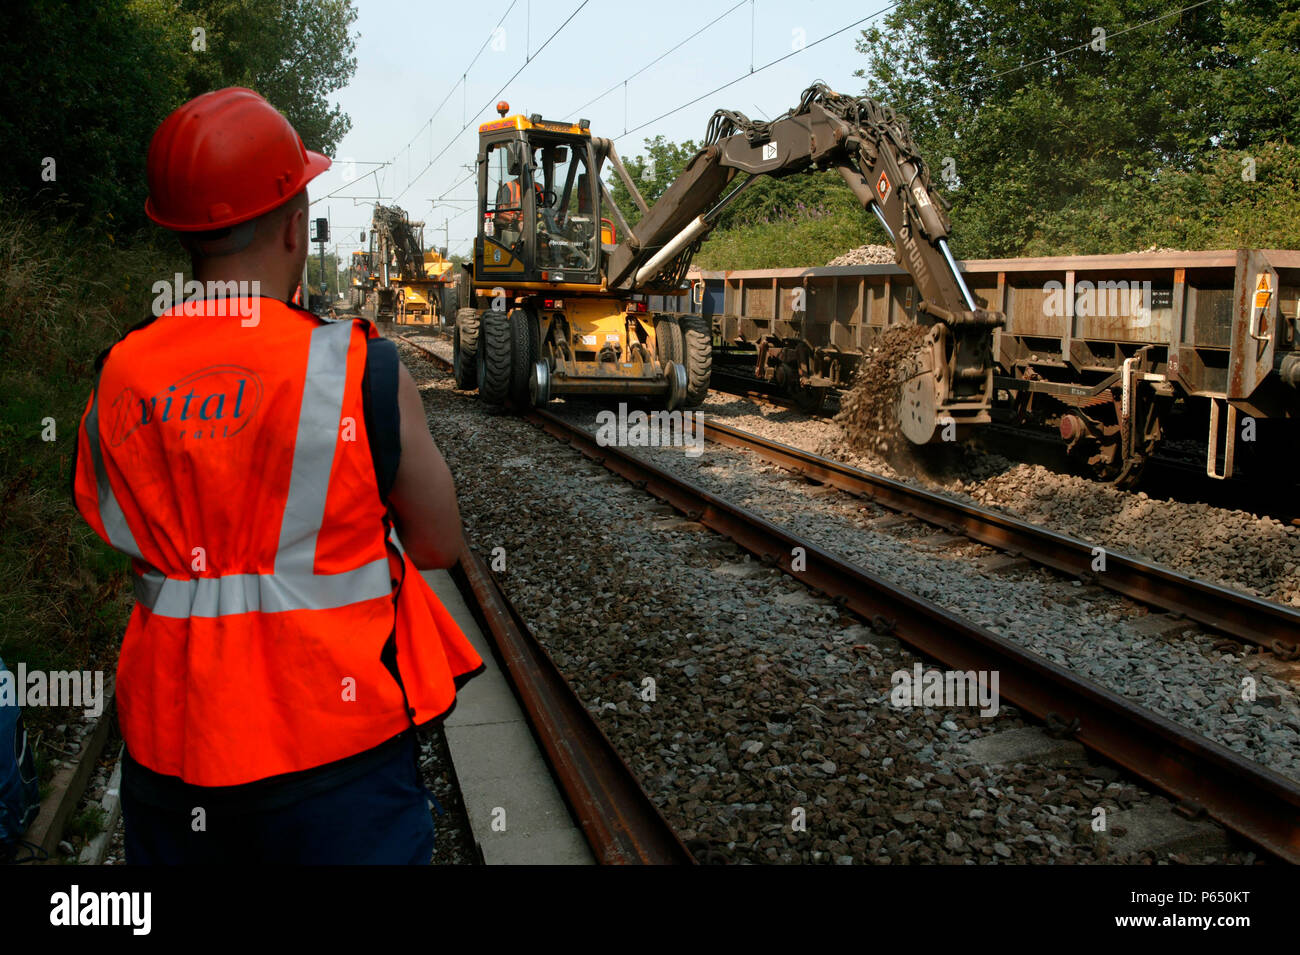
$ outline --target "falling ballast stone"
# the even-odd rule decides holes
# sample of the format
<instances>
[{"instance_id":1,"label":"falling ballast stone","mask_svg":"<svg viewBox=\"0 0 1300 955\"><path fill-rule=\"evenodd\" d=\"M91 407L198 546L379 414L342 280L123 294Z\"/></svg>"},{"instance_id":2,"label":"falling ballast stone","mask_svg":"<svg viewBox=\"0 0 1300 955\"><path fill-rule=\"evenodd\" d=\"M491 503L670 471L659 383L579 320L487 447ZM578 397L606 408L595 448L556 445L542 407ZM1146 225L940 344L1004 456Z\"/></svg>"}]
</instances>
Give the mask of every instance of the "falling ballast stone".
<instances>
[{"instance_id":1,"label":"falling ballast stone","mask_svg":"<svg viewBox=\"0 0 1300 955\"><path fill-rule=\"evenodd\" d=\"M749 578L761 573L765 569L761 564L750 562L724 563L713 568L713 573L724 576L739 578Z\"/></svg>"},{"instance_id":2,"label":"falling ballast stone","mask_svg":"<svg viewBox=\"0 0 1300 955\"><path fill-rule=\"evenodd\" d=\"M985 765L997 765L1013 763L1030 763L1042 765L1081 765L1086 763L1085 751L1082 745L1072 740L1053 738L1037 727L1024 727L1009 730L973 740L958 747L958 751L973 761Z\"/></svg>"},{"instance_id":3,"label":"falling ballast stone","mask_svg":"<svg viewBox=\"0 0 1300 955\"><path fill-rule=\"evenodd\" d=\"M1205 819L1186 819L1173 811L1149 806L1108 813L1107 830L1113 852L1124 854L1147 851L1157 853L1221 852L1230 845L1225 830ZM1123 835L1116 834L1117 829L1123 831Z\"/></svg>"},{"instance_id":4,"label":"falling ballast stone","mask_svg":"<svg viewBox=\"0 0 1300 955\"><path fill-rule=\"evenodd\" d=\"M824 600L804 590L796 590L790 592L778 594L773 599L777 602L789 606L815 607L820 605Z\"/></svg>"}]
</instances>

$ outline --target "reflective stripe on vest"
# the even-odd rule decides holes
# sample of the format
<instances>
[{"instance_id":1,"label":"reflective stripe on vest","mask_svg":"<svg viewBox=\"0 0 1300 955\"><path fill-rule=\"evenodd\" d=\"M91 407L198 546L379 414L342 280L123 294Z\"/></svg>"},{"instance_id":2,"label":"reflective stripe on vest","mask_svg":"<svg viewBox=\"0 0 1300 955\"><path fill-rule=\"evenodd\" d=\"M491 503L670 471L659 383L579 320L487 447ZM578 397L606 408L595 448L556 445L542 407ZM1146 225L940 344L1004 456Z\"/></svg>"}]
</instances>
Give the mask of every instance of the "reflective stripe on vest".
<instances>
[{"instance_id":1,"label":"reflective stripe on vest","mask_svg":"<svg viewBox=\"0 0 1300 955\"><path fill-rule=\"evenodd\" d=\"M390 568L386 557L341 574L315 575L312 567L326 502L329 473L337 444L318 441L318 434L333 432L338 440L337 426L342 413L348 351L352 330L351 320L321 326L312 332L289 489L282 520L273 574L240 574L212 577L177 579L152 571L135 575L136 600L158 615L176 618L335 608L392 593ZM123 539L135 546L102 467L96 433L91 433L99 490L101 517L108 529L110 517L120 522ZM110 537L114 547L123 551L116 538ZM138 549L126 551L140 557Z\"/></svg>"},{"instance_id":2,"label":"reflective stripe on vest","mask_svg":"<svg viewBox=\"0 0 1300 955\"><path fill-rule=\"evenodd\" d=\"M115 549L137 559L142 559L142 554L108 479L100 443L98 412L99 386L96 382L91 404L86 416L85 426L92 458L98 495L98 511L110 544Z\"/></svg>"}]
</instances>

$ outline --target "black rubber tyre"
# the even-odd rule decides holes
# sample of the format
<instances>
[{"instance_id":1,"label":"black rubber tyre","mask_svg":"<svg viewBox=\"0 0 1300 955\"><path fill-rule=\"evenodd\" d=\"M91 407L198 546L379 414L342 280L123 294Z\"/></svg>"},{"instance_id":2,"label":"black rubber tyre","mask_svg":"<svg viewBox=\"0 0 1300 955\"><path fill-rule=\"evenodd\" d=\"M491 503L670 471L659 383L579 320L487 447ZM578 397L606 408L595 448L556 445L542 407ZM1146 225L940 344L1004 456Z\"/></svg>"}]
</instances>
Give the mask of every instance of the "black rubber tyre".
<instances>
[{"instance_id":1,"label":"black rubber tyre","mask_svg":"<svg viewBox=\"0 0 1300 955\"><path fill-rule=\"evenodd\" d=\"M539 333L537 323L529 311L523 308L515 308L509 314L512 344L511 379L510 399L513 405L520 408L531 407L529 380L533 372L533 367L539 356Z\"/></svg>"},{"instance_id":2,"label":"black rubber tyre","mask_svg":"<svg viewBox=\"0 0 1300 955\"><path fill-rule=\"evenodd\" d=\"M462 390L471 390L477 387L478 380L477 365L477 357L480 329L480 316L476 310L467 308L458 311L453 333L453 371L456 387Z\"/></svg>"},{"instance_id":3,"label":"black rubber tyre","mask_svg":"<svg viewBox=\"0 0 1300 955\"><path fill-rule=\"evenodd\" d=\"M654 321L654 325L656 352L659 362L664 366L668 362L681 363L683 359L683 339L681 327L675 317L664 315L656 315Z\"/></svg>"},{"instance_id":4,"label":"black rubber tyre","mask_svg":"<svg viewBox=\"0 0 1300 955\"><path fill-rule=\"evenodd\" d=\"M698 407L706 398L710 387L712 364L712 324L702 316L682 316L679 320L683 342L683 359L687 372L687 391L684 406L690 408Z\"/></svg>"},{"instance_id":5,"label":"black rubber tyre","mask_svg":"<svg viewBox=\"0 0 1300 955\"><path fill-rule=\"evenodd\" d=\"M479 395L485 400L494 404L504 404L510 395L512 380L512 354L511 325L508 315L502 312L488 311L481 316L478 358Z\"/></svg>"}]
</instances>

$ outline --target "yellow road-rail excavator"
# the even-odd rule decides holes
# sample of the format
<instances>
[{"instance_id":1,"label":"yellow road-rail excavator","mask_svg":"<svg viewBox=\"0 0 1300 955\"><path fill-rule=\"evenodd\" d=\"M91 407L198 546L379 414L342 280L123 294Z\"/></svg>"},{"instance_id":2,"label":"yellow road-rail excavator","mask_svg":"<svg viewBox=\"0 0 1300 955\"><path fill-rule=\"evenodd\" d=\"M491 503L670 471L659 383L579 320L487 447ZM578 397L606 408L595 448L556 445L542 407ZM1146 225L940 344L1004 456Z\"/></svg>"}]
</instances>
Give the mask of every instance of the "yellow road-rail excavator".
<instances>
[{"instance_id":1,"label":"yellow road-rail excavator","mask_svg":"<svg viewBox=\"0 0 1300 955\"><path fill-rule=\"evenodd\" d=\"M587 121L561 122L509 113L508 103L497 104L501 118L479 126L478 230L469 271L475 301L458 312L454 334L455 382L492 402L525 408L564 395L649 396L671 408L697 406L708 394L714 332L701 316L648 313L646 297L681 294L693 254L729 204L756 178L835 168L864 206L873 212L897 247L899 261L912 274L920 296L915 322L930 329L900 383L899 420L903 431L915 444L938 440L941 421L962 427L987 422L993 391L992 335L1004 317L977 306L948 247L949 221L905 121L871 98L841 95L818 83L805 91L797 107L771 121L753 121L731 110L714 113L703 147L653 206L646 204L610 140L592 137ZM609 163L642 214L631 229L601 177Z\"/></svg>"}]
</instances>

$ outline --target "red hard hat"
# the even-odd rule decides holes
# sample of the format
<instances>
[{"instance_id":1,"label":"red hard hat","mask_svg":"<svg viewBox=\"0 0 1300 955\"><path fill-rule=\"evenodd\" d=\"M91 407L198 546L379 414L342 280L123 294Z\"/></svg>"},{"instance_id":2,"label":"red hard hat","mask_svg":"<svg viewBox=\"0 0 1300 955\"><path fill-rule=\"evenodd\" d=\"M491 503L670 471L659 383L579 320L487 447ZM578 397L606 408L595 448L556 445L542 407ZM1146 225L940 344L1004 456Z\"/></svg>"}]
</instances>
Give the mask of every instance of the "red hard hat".
<instances>
[{"instance_id":1,"label":"red hard hat","mask_svg":"<svg viewBox=\"0 0 1300 955\"><path fill-rule=\"evenodd\" d=\"M151 140L147 160L148 197L145 208L149 217L161 226L178 231L203 231L220 229L256 218L289 200L332 164L325 155L307 150L289 121L264 98L250 89L232 87L204 94L179 107L162 122Z\"/></svg>"}]
</instances>

